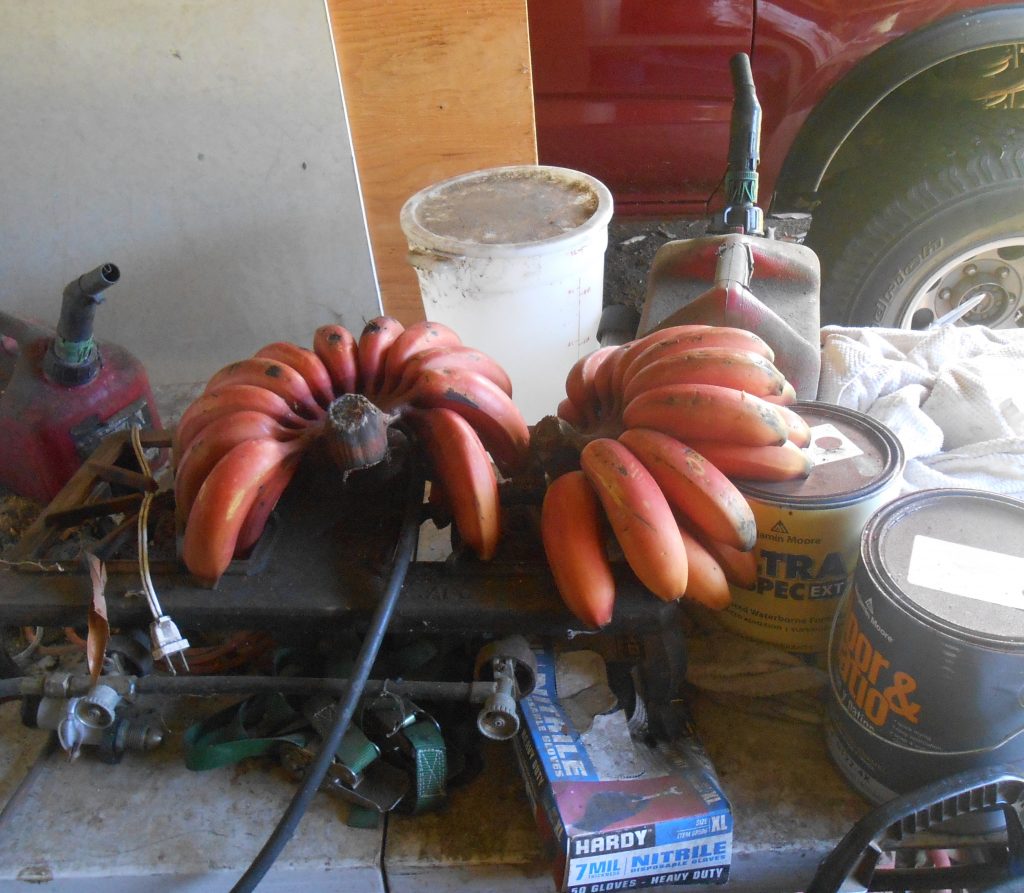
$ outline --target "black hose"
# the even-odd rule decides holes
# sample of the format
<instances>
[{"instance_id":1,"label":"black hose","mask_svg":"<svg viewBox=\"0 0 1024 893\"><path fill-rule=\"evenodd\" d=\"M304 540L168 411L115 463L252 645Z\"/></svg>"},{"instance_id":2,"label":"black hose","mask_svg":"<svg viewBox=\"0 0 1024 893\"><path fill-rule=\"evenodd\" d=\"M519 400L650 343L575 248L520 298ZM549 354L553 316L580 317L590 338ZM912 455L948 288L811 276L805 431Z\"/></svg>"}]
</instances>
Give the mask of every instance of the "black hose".
<instances>
[{"instance_id":1,"label":"black hose","mask_svg":"<svg viewBox=\"0 0 1024 893\"><path fill-rule=\"evenodd\" d=\"M243 893L254 890L293 835L323 779L348 728L357 704L376 658L415 551L422 507L423 482L419 474L412 471L409 492L390 576L358 654L350 678L350 685L340 700L338 717L323 742L317 757L307 770L300 786L284 814L258 855L232 889L232 893Z\"/></svg>"}]
</instances>

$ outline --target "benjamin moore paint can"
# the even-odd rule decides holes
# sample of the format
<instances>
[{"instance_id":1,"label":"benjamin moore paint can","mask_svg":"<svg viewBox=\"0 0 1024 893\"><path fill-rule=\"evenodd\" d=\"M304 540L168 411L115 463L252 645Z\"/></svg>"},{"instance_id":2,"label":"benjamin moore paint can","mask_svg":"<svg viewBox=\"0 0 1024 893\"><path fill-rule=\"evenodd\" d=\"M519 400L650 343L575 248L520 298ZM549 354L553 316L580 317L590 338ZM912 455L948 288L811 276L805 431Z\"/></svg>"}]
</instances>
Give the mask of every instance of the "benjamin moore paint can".
<instances>
[{"instance_id":1,"label":"benjamin moore paint can","mask_svg":"<svg viewBox=\"0 0 1024 893\"><path fill-rule=\"evenodd\" d=\"M829 649L830 698L827 710L826 736L830 754L850 783L871 801L880 802L961 770L1024 759L1024 502L975 490L923 490L898 499L879 511L865 528L854 586L838 611Z\"/></svg>"},{"instance_id":2,"label":"benjamin moore paint can","mask_svg":"<svg viewBox=\"0 0 1024 893\"><path fill-rule=\"evenodd\" d=\"M792 405L811 427L812 439L808 449L814 464L807 479L774 483L736 482L753 510L759 536L754 548L759 575L754 591L731 586L732 604L717 616L724 627L745 637L772 644L793 652L820 655L823 664L832 623L839 601L848 589L858 558L862 528L877 509L898 496L905 457L897 437L884 425L859 412L824 403L804 402Z\"/></svg>"}]
</instances>

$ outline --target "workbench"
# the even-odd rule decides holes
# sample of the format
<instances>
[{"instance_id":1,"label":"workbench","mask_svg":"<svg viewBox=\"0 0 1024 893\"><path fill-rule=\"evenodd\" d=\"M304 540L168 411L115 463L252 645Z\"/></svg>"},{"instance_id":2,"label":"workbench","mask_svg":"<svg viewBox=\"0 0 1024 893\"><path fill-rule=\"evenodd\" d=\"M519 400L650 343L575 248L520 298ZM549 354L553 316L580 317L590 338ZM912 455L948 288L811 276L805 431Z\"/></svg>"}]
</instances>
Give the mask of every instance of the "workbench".
<instances>
[{"instance_id":1,"label":"workbench","mask_svg":"<svg viewBox=\"0 0 1024 893\"><path fill-rule=\"evenodd\" d=\"M184 769L180 734L194 717L213 711L208 702L180 698L163 711L169 732L162 747L148 754L128 753L116 767L101 763L88 747L74 763L49 744L49 733L21 726L17 702L0 705L0 890L25 890L25 882L45 883L51 892L186 891L228 891L260 849L292 796L296 783L269 762L254 759L235 766L198 773ZM269 892L336 888L354 892L469 891L551 893L550 857L543 850L509 743L488 742L484 750L486 769L476 780L454 791L441 812L413 817L393 814L376 830L349 828L347 804L319 792L296 834L258 889ZM797 893L812 876L819 861L869 807L841 778L828 760L820 727L752 715L698 696L693 705L697 726L733 807L735 828L730 881L719 889L737 893Z\"/></svg>"},{"instance_id":2,"label":"workbench","mask_svg":"<svg viewBox=\"0 0 1024 893\"><path fill-rule=\"evenodd\" d=\"M195 773L183 767L181 734L192 721L216 709L203 699L180 699L161 708L168 731L164 744L149 754L128 753L116 767L100 763L91 747L71 764L46 732L22 726L17 703L0 704L0 892L46 882L48 891L81 893L131 891L227 891L247 867L270 834L295 792L295 782L268 761L249 760L234 767ZM393 813L374 831L349 827L347 805L325 793L318 794L295 835L260 886L260 891L302 891L336 886L352 893L462 890L525 893L553 892L551 854L544 852L510 743L487 743L483 775L462 788L454 789L441 812L412 817ZM795 893L803 888L822 858L870 806L844 782L828 758L820 726L754 715L699 695L691 704L699 735L711 757L736 820L730 881L719 889L737 893ZM174 419L197 393L197 385L159 388L156 394L163 419Z\"/></svg>"}]
</instances>

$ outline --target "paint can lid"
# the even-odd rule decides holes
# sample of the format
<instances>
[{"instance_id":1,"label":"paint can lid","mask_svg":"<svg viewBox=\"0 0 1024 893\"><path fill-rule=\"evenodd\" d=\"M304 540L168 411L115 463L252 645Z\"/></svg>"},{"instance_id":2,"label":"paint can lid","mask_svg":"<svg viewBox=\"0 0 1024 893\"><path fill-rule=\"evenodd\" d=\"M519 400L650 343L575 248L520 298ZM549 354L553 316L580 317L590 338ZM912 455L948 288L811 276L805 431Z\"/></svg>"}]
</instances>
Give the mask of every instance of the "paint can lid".
<instances>
[{"instance_id":1,"label":"paint can lid","mask_svg":"<svg viewBox=\"0 0 1024 893\"><path fill-rule=\"evenodd\" d=\"M807 449L815 464L807 478L780 482L736 482L739 489L748 497L789 507L809 509L837 508L866 499L895 482L902 473L905 459L901 444L891 430L881 423L860 412L826 403L807 401L790 406L811 426L812 440Z\"/></svg>"},{"instance_id":2,"label":"paint can lid","mask_svg":"<svg viewBox=\"0 0 1024 893\"><path fill-rule=\"evenodd\" d=\"M861 544L861 566L871 583L923 620L944 632L983 642L1024 647L1024 502L1009 497L968 489L923 490L901 497L877 511L864 528Z\"/></svg>"}]
</instances>

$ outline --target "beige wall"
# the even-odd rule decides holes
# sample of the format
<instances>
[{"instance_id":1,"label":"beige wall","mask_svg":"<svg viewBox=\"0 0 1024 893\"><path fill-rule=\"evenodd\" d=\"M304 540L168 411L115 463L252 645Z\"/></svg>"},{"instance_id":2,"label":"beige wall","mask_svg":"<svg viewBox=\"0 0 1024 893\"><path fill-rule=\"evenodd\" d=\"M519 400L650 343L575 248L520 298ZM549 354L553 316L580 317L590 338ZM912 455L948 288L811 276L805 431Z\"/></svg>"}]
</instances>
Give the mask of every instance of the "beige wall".
<instances>
[{"instance_id":1,"label":"beige wall","mask_svg":"<svg viewBox=\"0 0 1024 893\"><path fill-rule=\"evenodd\" d=\"M123 273L97 317L97 337L121 343L144 361L155 384L201 380L226 363L251 353L267 341L283 339L309 344L316 326L336 321L357 330L380 308L324 0L0 0L0 308L55 324L64 283L104 261L117 262Z\"/></svg>"}]
</instances>

